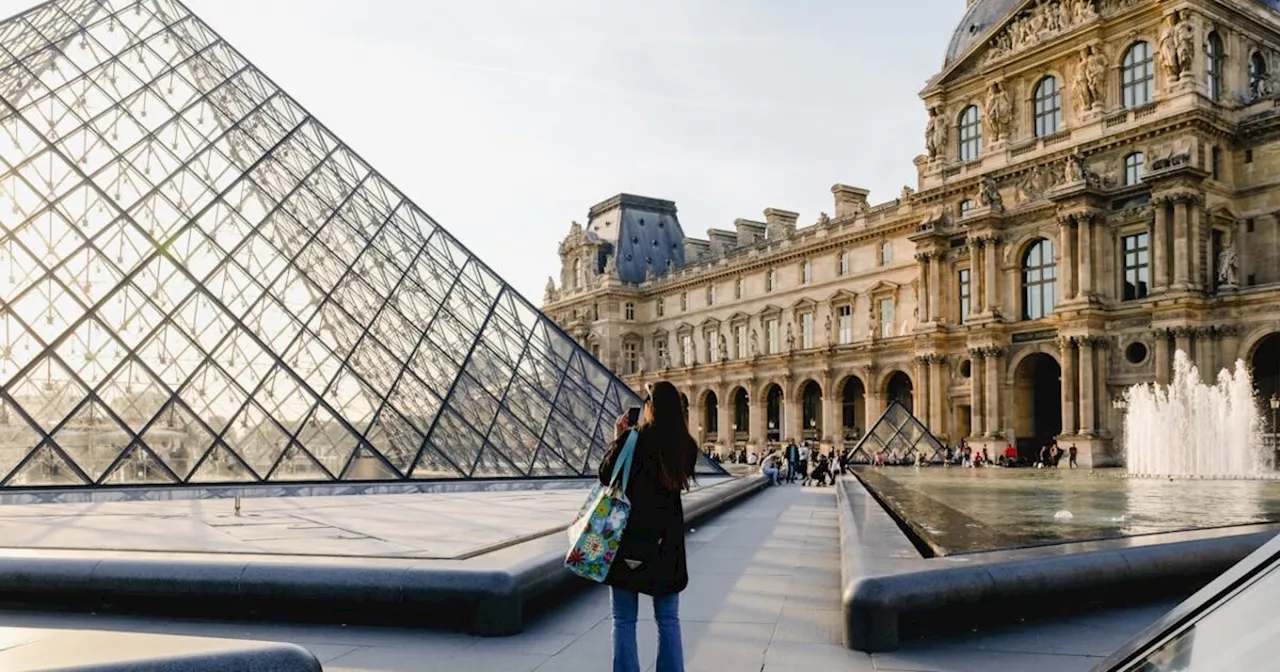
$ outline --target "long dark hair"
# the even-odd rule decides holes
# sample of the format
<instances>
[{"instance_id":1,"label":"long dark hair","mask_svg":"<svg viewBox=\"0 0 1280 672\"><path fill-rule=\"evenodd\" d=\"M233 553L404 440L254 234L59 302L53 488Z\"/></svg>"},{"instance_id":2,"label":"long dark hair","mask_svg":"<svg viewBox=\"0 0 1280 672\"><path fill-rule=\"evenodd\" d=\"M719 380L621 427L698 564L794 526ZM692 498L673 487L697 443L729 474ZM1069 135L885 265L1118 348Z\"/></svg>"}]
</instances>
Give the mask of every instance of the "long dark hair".
<instances>
[{"instance_id":1,"label":"long dark hair","mask_svg":"<svg viewBox=\"0 0 1280 672\"><path fill-rule=\"evenodd\" d=\"M649 396L640 425L641 438L646 451L651 451L657 458L660 485L671 492L688 489L696 481L695 470L698 454L697 444L688 431L682 398L676 387L669 382L661 381L649 386Z\"/></svg>"}]
</instances>

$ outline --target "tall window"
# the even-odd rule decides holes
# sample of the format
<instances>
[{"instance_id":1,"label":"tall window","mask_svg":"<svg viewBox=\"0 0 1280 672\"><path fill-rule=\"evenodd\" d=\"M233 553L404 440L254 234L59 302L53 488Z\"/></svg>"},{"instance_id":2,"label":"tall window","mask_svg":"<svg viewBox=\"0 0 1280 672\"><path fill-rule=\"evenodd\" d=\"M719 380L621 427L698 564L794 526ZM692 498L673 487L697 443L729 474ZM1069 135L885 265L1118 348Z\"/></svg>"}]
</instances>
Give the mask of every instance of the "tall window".
<instances>
[{"instance_id":1,"label":"tall window","mask_svg":"<svg viewBox=\"0 0 1280 672\"><path fill-rule=\"evenodd\" d=\"M580 285L582 264L578 258L573 261L572 267L571 288L576 290Z\"/></svg>"},{"instance_id":2,"label":"tall window","mask_svg":"<svg viewBox=\"0 0 1280 672\"><path fill-rule=\"evenodd\" d=\"M850 253L847 251L843 251L839 257L839 276L845 276L849 274L851 270L851 264Z\"/></svg>"},{"instance_id":3,"label":"tall window","mask_svg":"<svg viewBox=\"0 0 1280 672\"><path fill-rule=\"evenodd\" d=\"M1222 89L1222 63L1223 49L1221 40L1216 32L1211 32L1206 39L1205 50L1206 82L1207 96L1215 102L1220 101Z\"/></svg>"},{"instance_id":4,"label":"tall window","mask_svg":"<svg viewBox=\"0 0 1280 672\"><path fill-rule=\"evenodd\" d=\"M772 319L767 321L765 325L766 337L766 354L773 354L779 352L779 324L777 319Z\"/></svg>"},{"instance_id":5,"label":"tall window","mask_svg":"<svg viewBox=\"0 0 1280 672\"><path fill-rule=\"evenodd\" d=\"M812 261L806 260L801 263L801 283L804 285L808 285L812 283L813 276Z\"/></svg>"},{"instance_id":6,"label":"tall window","mask_svg":"<svg viewBox=\"0 0 1280 672\"><path fill-rule=\"evenodd\" d=\"M747 326L744 324L736 326L735 331L735 345L736 357L740 359L747 357L748 352L747 339Z\"/></svg>"},{"instance_id":7,"label":"tall window","mask_svg":"<svg viewBox=\"0 0 1280 672\"><path fill-rule=\"evenodd\" d=\"M628 321L633 321L635 318L635 304L632 302L626 302L624 305L624 319Z\"/></svg>"},{"instance_id":8,"label":"tall window","mask_svg":"<svg viewBox=\"0 0 1280 672\"><path fill-rule=\"evenodd\" d=\"M1150 254L1149 233L1144 232L1122 237L1124 285L1123 300L1134 300L1145 298L1148 294L1150 269Z\"/></svg>"},{"instance_id":9,"label":"tall window","mask_svg":"<svg viewBox=\"0 0 1280 672\"><path fill-rule=\"evenodd\" d=\"M801 347L804 349L809 349L814 347L814 313L803 313L800 319L800 333Z\"/></svg>"},{"instance_id":10,"label":"tall window","mask_svg":"<svg viewBox=\"0 0 1280 672\"><path fill-rule=\"evenodd\" d=\"M680 296L680 308L681 312L686 312L688 309L688 296L687 292L682 292Z\"/></svg>"},{"instance_id":11,"label":"tall window","mask_svg":"<svg viewBox=\"0 0 1280 672\"><path fill-rule=\"evenodd\" d=\"M767 269L765 275L765 288L766 292L771 292L775 291L776 281L775 273L773 269Z\"/></svg>"},{"instance_id":12,"label":"tall window","mask_svg":"<svg viewBox=\"0 0 1280 672\"><path fill-rule=\"evenodd\" d=\"M1024 255L1022 266L1023 300L1023 318L1029 320L1040 319L1052 313L1056 305L1056 262L1054 244L1050 239L1041 239L1033 244Z\"/></svg>"},{"instance_id":13,"label":"tall window","mask_svg":"<svg viewBox=\"0 0 1280 672\"><path fill-rule=\"evenodd\" d=\"M1124 185L1135 185L1141 182L1144 172L1144 156L1142 152L1135 152L1126 156L1124 160Z\"/></svg>"},{"instance_id":14,"label":"tall window","mask_svg":"<svg viewBox=\"0 0 1280 672\"><path fill-rule=\"evenodd\" d=\"M638 373L638 345L634 342L627 342L623 344L624 360L624 371L627 375Z\"/></svg>"},{"instance_id":15,"label":"tall window","mask_svg":"<svg viewBox=\"0 0 1280 672\"><path fill-rule=\"evenodd\" d=\"M708 306L714 305L716 303L717 297L716 287L713 283L706 288L706 302Z\"/></svg>"},{"instance_id":16,"label":"tall window","mask_svg":"<svg viewBox=\"0 0 1280 672\"><path fill-rule=\"evenodd\" d=\"M1267 68L1265 58L1261 53L1256 52L1252 54L1249 63L1249 83L1251 96L1256 100L1261 94L1261 84L1267 73Z\"/></svg>"},{"instance_id":17,"label":"tall window","mask_svg":"<svg viewBox=\"0 0 1280 672\"><path fill-rule=\"evenodd\" d=\"M967 323L971 310L971 296L972 290L970 269L962 269L958 271L958 283L959 319L961 323Z\"/></svg>"},{"instance_id":18,"label":"tall window","mask_svg":"<svg viewBox=\"0 0 1280 672\"><path fill-rule=\"evenodd\" d=\"M894 334L894 310L895 304L892 298L880 299L881 338L891 338Z\"/></svg>"},{"instance_id":19,"label":"tall window","mask_svg":"<svg viewBox=\"0 0 1280 672\"><path fill-rule=\"evenodd\" d=\"M1154 97L1155 76L1154 61L1150 45L1146 42L1141 41L1135 43L1126 51L1122 61L1122 99L1124 108L1132 108L1148 104Z\"/></svg>"},{"instance_id":20,"label":"tall window","mask_svg":"<svg viewBox=\"0 0 1280 672\"><path fill-rule=\"evenodd\" d=\"M664 298L659 298L655 300L655 315L660 318L664 316L665 312L665 302Z\"/></svg>"},{"instance_id":21,"label":"tall window","mask_svg":"<svg viewBox=\"0 0 1280 672\"><path fill-rule=\"evenodd\" d=\"M681 337L682 348L683 366L691 366L695 361L694 341L691 335L687 334Z\"/></svg>"},{"instance_id":22,"label":"tall window","mask_svg":"<svg viewBox=\"0 0 1280 672\"><path fill-rule=\"evenodd\" d=\"M961 161L970 161L980 157L982 134L981 113L976 105L970 105L962 111L958 125L959 157Z\"/></svg>"},{"instance_id":23,"label":"tall window","mask_svg":"<svg viewBox=\"0 0 1280 672\"><path fill-rule=\"evenodd\" d=\"M844 305L837 308L838 327L839 331L838 340L840 344L850 344L853 340L853 313L852 306L848 305Z\"/></svg>"},{"instance_id":24,"label":"tall window","mask_svg":"<svg viewBox=\"0 0 1280 672\"><path fill-rule=\"evenodd\" d=\"M735 282L735 299L739 299L743 298L744 292L744 278L738 277Z\"/></svg>"},{"instance_id":25,"label":"tall window","mask_svg":"<svg viewBox=\"0 0 1280 672\"><path fill-rule=\"evenodd\" d=\"M711 363L716 361L716 350L712 332L704 332L703 350L705 354L705 361Z\"/></svg>"},{"instance_id":26,"label":"tall window","mask_svg":"<svg viewBox=\"0 0 1280 672\"><path fill-rule=\"evenodd\" d=\"M1062 123L1061 91L1056 77L1046 76L1037 84L1034 95L1034 121L1036 137L1043 137L1057 133Z\"/></svg>"},{"instance_id":27,"label":"tall window","mask_svg":"<svg viewBox=\"0 0 1280 672\"><path fill-rule=\"evenodd\" d=\"M961 201L959 208L960 212L960 217L963 219L969 215L973 208L973 201L969 199L964 199L966 200Z\"/></svg>"},{"instance_id":28,"label":"tall window","mask_svg":"<svg viewBox=\"0 0 1280 672\"><path fill-rule=\"evenodd\" d=\"M879 249L880 265L883 266L889 266L892 262L892 247L890 242L882 242Z\"/></svg>"},{"instance_id":29,"label":"tall window","mask_svg":"<svg viewBox=\"0 0 1280 672\"><path fill-rule=\"evenodd\" d=\"M662 363L670 364L668 347L668 343L665 338L655 339L655 348L659 362Z\"/></svg>"}]
</instances>

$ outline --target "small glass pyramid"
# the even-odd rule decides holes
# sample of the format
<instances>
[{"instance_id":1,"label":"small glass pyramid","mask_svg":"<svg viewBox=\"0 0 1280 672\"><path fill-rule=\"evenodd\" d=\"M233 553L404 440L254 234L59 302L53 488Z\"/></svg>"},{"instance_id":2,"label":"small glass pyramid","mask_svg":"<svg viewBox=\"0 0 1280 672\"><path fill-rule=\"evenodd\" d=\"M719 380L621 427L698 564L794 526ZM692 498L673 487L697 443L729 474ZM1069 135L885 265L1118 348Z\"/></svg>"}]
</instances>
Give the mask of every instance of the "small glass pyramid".
<instances>
[{"instance_id":1,"label":"small glass pyramid","mask_svg":"<svg viewBox=\"0 0 1280 672\"><path fill-rule=\"evenodd\" d=\"M858 464L871 464L878 453L885 453L886 462L900 462L905 458L913 460L922 453L929 462L941 462L945 456L945 448L913 414L897 401L893 401L876 422L857 444L853 450L852 461Z\"/></svg>"},{"instance_id":2,"label":"small glass pyramid","mask_svg":"<svg viewBox=\"0 0 1280 672\"><path fill-rule=\"evenodd\" d=\"M185 7L170 0L54 0L0 24L0 488L196 483L357 481L574 476L592 470L623 408L639 403L633 393ZM701 470L724 473L706 461Z\"/></svg>"}]
</instances>

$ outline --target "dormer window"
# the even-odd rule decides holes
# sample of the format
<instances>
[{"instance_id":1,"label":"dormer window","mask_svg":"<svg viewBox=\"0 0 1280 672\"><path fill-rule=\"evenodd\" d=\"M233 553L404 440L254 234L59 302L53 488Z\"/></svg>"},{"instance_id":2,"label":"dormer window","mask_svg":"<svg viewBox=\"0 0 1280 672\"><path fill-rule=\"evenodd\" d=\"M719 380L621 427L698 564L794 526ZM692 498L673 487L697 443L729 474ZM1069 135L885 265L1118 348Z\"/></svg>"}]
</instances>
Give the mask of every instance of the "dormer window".
<instances>
[{"instance_id":1,"label":"dormer window","mask_svg":"<svg viewBox=\"0 0 1280 672\"><path fill-rule=\"evenodd\" d=\"M813 277L812 261L806 260L801 264L801 283L804 285L808 285L812 283Z\"/></svg>"},{"instance_id":2,"label":"dormer window","mask_svg":"<svg viewBox=\"0 0 1280 672\"><path fill-rule=\"evenodd\" d=\"M881 242L879 252L880 264L882 267L892 265L892 247L890 242Z\"/></svg>"},{"instance_id":3,"label":"dormer window","mask_svg":"<svg viewBox=\"0 0 1280 672\"><path fill-rule=\"evenodd\" d=\"M847 251L840 252L838 263L840 276L845 276L850 274L851 270L851 254Z\"/></svg>"},{"instance_id":4,"label":"dormer window","mask_svg":"<svg viewBox=\"0 0 1280 672\"><path fill-rule=\"evenodd\" d=\"M742 299L744 294L744 280L742 277L738 277L735 281L734 299Z\"/></svg>"},{"instance_id":5,"label":"dormer window","mask_svg":"<svg viewBox=\"0 0 1280 672\"><path fill-rule=\"evenodd\" d=\"M768 269L765 273L765 292L773 292L776 288L776 279L774 269Z\"/></svg>"},{"instance_id":6,"label":"dormer window","mask_svg":"<svg viewBox=\"0 0 1280 672\"><path fill-rule=\"evenodd\" d=\"M687 312L688 308L688 292L682 292L680 296L680 308L681 312Z\"/></svg>"},{"instance_id":7,"label":"dormer window","mask_svg":"<svg viewBox=\"0 0 1280 672\"><path fill-rule=\"evenodd\" d=\"M716 288L717 287L713 284L707 286L706 291L706 303L709 307L715 305L717 297Z\"/></svg>"}]
</instances>

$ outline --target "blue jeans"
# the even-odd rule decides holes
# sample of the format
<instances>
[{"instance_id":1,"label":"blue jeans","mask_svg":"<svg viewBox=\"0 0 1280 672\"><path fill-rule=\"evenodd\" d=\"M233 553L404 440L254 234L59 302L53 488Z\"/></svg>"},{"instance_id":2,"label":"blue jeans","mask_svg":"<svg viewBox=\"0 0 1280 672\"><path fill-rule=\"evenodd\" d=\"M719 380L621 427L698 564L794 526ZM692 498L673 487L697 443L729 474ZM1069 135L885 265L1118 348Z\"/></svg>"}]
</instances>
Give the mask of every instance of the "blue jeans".
<instances>
[{"instance_id":1,"label":"blue jeans","mask_svg":"<svg viewBox=\"0 0 1280 672\"><path fill-rule=\"evenodd\" d=\"M636 632L639 603L639 593L613 586L611 595L613 624L612 634L614 647L613 672L640 672ZM656 672L683 672L684 666L680 626L678 612L679 594L653 597L655 619L659 635Z\"/></svg>"}]
</instances>

